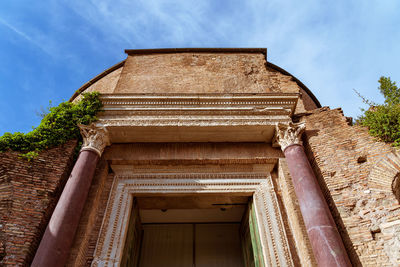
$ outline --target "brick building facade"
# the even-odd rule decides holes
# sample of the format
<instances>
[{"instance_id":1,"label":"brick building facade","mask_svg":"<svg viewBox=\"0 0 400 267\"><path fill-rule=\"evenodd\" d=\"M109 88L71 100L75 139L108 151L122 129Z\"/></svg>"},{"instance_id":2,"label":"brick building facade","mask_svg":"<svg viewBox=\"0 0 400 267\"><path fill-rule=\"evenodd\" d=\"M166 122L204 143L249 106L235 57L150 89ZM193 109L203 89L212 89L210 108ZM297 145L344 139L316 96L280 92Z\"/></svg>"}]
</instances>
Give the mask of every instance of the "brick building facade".
<instances>
[{"instance_id":1,"label":"brick building facade","mask_svg":"<svg viewBox=\"0 0 400 267\"><path fill-rule=\"evenodd\" d=\"M55 262L63 259L59 266L151 266L157 259L148 258L146 251L152 249L151 229L165 223L193 225L193 229L200 229L204 223L214 223L219 235L228 230L227 222L241 227L240 244L245 266L318 266L346 266L396 266L400 264L400 220L399 189L400 153L387 144L375 141L364 128L349 125L349 121L340 110L321 107L314 95L295 77L268 61L264 49L164 49L158 50L127 50L127 59L92 79L74 94L71 101L78 99L81 92L100 91L104 107L96 124L81 130L86 143L76 163L72 159L75 142L43 152L31 163L19 158L16 152L0 153L0 263L5 266L30 265L49 266L53 256ZM206 250L193 249L188 255L189 265L204 266L204 260L211 257ZM218 267L225 265L232 252L220 251ZM253 244L248 245L245 233L249 227ZM158 247L159 257L165 262L173 256L162 254ZM65 213L70 207L75 207L75 213ZM74 164L74 168L66 186L64 185ZM81 180L90 181L86 184L78 184ZM201 237L215 230L206 230ZM200 246L192 240L194 248ZM66 234L67 229L75 234Z\"/></svg>"}]
</instances>

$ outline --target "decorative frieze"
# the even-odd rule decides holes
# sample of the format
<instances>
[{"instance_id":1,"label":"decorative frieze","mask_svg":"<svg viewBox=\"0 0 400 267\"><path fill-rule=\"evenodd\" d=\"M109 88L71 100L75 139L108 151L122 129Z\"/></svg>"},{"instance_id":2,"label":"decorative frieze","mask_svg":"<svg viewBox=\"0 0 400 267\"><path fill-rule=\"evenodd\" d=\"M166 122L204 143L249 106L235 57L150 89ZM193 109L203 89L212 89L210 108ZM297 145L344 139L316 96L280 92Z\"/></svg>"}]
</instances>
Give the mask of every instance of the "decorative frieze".
<instances>
[{"instance_id":1,"label":"decorative frieze","mask_svg":"<svg viewBox=\"0 0 400 267\"><path fill-rule=\"evenodd\" d=\"M152 95L134 94L104 94L100 96L103 105L102 112L98 113L99 123L106 126L112 137L112 142L120 143L131 142L222 142L271 142L276 123L288 123L295 110L299 95L298 93L270 93L268 94L156 94Z\"/></svg>"},{"instance_id":2,"label":"decorative frieze","mask_svg":"<svg viewBox=\"0 0 400 267\"><path fill-rule=\"evenodd\" d=\"M110 141L107 129L103 126L98 126L93 123L89 125L85 125L79 124L80 131L83 138L83 144L81 150L91 150L95 152L101 157L105 147L109 145L110 145Z\"/></svg>"},{"instance_id":3,"label":"decorative frieze","mask_svg":"<svg viewBox=\"0 0 400 267\"><path fill-rule=\"evenodd\" d=\"M274 138L273 142L273 146L277 147L280 146L282 151L284 151L288 146L296 144L301 145L302 145L301 136L305 129L305 123L294 123L290 122L288 123L277 123L276 125L276 129Z\"/></svg>"},{"instance_id":4,"label":"decorative frieze","mask_svg":"<svg viewBox=\"0 0 400 267\"><path fill-rule=\"evenodd\" d=\"M138 123L140 125L147 121L147 126L152 125L174 125L176 121L181 121L185 126L186 116L190 125L210 123L215 123L220 118L222 124L224 120L234 124L235 119L250 121L258 116L279 117L289 117L293 114L298 98L298 94L287 94L249 95L245 94L233 95L228 94L208 95L135 95L131 95L102 95L101 98L104 112L100 115L100 119L109 119L111 124L117 121L121 124L121 122L130 118L136 118L130 123Z\"/></svg>"},{"instance_id":5,"label":"decorative frieze","mask_svg":"<svg viewBox=\"0 0 400 267\"><path fill-rule=\"evenodd\" d=\"M129 111L172 110L178 111L191 110L219 110L223 109L242 110L254 110L255 112L278 111L287 110L293 112L299 96L299 93L280 93L274 94L271 93L267 94L166 94L162 95L124 94L120 95L116 94L102 94L101 99L104 106L103 111Z\"/></svg>"}]
</instances>

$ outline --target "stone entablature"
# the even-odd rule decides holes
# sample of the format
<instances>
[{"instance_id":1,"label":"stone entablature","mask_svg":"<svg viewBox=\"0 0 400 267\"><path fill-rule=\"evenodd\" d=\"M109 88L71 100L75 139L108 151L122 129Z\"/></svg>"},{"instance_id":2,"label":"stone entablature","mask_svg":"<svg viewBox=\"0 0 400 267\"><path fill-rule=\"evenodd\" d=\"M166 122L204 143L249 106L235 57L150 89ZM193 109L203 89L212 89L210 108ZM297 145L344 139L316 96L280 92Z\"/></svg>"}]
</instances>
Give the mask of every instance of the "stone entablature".
<instances>
[{"instance_id":1,"label":"stone entablature","mask_svg":"<svg viewBox=\"0 0 400 267\"><path fill-rule=\"evenodd\" d=\"M126 94L102 95L103 111L99 116L98 124L106 126L110 134L111 141L115 143L144 142L252 142L256 141L271 142L277 123L289 123L299 98L299 93L272 93L270 94L176 94L152 95Z\"/></svg>"},{"instance_id":2,"label":"stone entablature","mask_svg":"<svg viewBox=\"0 0 400 267\"><path fill-rule=\"evenodd\" d=\"M217 113L225 114L227 111L234 112L239 115L247 114L278 115L284 115L293 114L299 95L298 93L270 93L268 94L166 94L162 95L152 94L148 95L130 94L103 94L100 96L104 106L103 111L114 112L129 111L134 114L147 114L163 112L170 112L174 114L181 114L189 111L196 112L201 112L213 114Z\"/></svg>"}]
</instances>

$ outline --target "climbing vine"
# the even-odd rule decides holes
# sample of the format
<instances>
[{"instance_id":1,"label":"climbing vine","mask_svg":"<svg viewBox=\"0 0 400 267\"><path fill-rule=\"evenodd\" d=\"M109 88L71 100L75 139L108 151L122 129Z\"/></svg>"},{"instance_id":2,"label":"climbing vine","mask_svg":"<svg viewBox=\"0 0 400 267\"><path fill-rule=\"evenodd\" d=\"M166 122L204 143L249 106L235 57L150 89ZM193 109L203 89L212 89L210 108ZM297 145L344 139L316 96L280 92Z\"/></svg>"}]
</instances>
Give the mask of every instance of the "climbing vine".
<instances>
[{"instance_id":1,"label":"climbing vine","mask_svg":"<svg viewBox=\"0 0 400 267\"><path fill-rule=\"evenodd\" d=\"M6 133L0 137L0 153L9 150L24 152L20 155L29 160L37 156L39 151L63 144L72 139L82 139L77 124L83 124L87 125L96 120L96 114L101 109L102 105L98 92L82 93L82 99L76 103L68 102L63 102L55 107L50 107L47 114L45 114L39 126L30 132L26 133L17 132L15 133Z\"/></svg>"}]
</instances>

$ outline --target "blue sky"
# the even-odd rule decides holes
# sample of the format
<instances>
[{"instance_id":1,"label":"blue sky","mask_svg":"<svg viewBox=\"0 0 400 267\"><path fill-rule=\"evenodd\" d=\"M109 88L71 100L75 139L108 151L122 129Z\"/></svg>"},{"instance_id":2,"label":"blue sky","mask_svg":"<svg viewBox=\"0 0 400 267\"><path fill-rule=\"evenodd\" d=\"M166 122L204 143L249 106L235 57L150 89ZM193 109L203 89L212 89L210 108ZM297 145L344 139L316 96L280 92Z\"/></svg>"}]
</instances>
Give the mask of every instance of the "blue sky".
<instances>
[{"instance_id":1,"label":"blue sky","mask_svg":"<svg viewBox=\"0 0 400 267\"><path fill-rule=\"evenodd\" d=\"M345 115L355 117L360 114L361 101L351 89L356 89L366 97L377 102L383 101L377 90L379 77L385 75L400 83L400 0L362 1L341 0L333 1L285 1L281 0L259 1L189 0L167 1L146 0L142 1L114 0L47 0L36 1L15 0L1 0L0 5L0 134L17 131L26 132L39 124L40 118L37 114L52 101L54 106L63 100L68 100L75 90L99 73L125 58L124 49L183 47L268 47L268 60L293 74L312 90L323 106L342 107Z\"/></svg>"}]
</instances>

